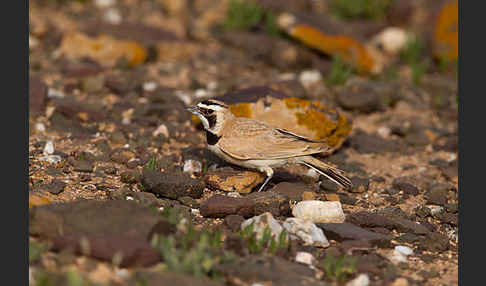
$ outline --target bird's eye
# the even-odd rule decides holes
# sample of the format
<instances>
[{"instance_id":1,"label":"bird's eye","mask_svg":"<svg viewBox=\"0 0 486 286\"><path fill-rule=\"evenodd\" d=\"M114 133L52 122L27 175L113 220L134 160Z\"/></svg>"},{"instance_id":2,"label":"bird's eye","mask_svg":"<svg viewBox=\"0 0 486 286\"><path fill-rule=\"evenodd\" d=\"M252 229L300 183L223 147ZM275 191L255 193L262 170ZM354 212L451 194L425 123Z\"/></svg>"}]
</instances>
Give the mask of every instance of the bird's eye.
<instances>
[{"instance_id":1,"label":"bird's eye","mask_svg":"<svg viewBox=\"0 0 486 286\"><path fill-rule=\"evenodd\" d=\"M214 113L214 110L210 109L209 108L207 112L209 113L207 114L210 114Z\"/></svg>"}]
</instances>

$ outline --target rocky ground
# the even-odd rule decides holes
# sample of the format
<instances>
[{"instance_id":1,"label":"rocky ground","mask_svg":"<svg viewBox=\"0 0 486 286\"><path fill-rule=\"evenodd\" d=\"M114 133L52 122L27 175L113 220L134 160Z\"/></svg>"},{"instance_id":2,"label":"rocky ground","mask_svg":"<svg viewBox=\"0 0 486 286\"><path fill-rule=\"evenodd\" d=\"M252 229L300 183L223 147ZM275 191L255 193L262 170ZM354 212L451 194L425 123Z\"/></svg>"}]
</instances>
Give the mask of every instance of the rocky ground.
<instances>
[{"instance_id":1,"label":"rocky ground","mask_svg":"<svg viewBox=\"0 0 486 286\"><path fill-rule=\"evenodd\" d=\"M240 2L236 1L34 0L29 1L30 30L29 43L29 280L32 285L420 285L458 285L457 71L447 47L455 43L440 25L450 23L450 1L287 1ZM263 180L262 175L227 164L205 150L206 139L200 125L184 108L210 96L225 99L240 116L263 116L264 106L274 113L264 120L300 130L310 136L331 138L336 150L320 158L344 170L353 181L353 189L343 190L302 166L281 167L263 192L254 192ZM337 41L335 35L356 40L364 57L346 55L350 40ZM388 38L379 33L392 26L407 32L406 42L398 31ZM299 29L301 23L320 29L321 33L313 37ZM294 15L296 19L290 27L281 15ZM376 3L374 10L364 9L359 3ZM302 113L295 113L290 102L297 102ZM329 122L319 120L326 109ZM317 44L308 39L325 39Z\"/></svg>"}]
</instances>

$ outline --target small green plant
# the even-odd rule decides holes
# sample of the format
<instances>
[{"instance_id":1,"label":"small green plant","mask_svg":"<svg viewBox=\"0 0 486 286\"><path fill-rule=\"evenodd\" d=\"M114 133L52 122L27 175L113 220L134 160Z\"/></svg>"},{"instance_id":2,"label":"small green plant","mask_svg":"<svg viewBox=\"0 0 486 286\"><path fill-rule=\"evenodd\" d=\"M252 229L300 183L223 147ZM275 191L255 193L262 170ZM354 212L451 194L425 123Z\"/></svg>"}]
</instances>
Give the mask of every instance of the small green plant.
<instances>
[{"instance_id":1,"label":"small green plant","mask_svg":"<svg viewBox=\"0 0 486 286\"><path fill-rule=\"evenodd\" d=\"M29 241L29 263L31 263L35 262L39 260L41 255L45 250L46 252L46 246L42 244L38 243L34 241Z\"/></svg>"},{"instance_id":2,"label":"small green plant","mask_svg":"<svg viewBox=\"0 0 486 286\"><path fill-rule=\"evenodd\" d=\"M264 28L266 33L270 35L278 35L280 31L276 22L276 18L271 12L266 10L258 3L254 1L230 0L227 14L225 22L223 23L223 27L227 30L231 30L235 29L240 30L248 30L258 25L263 23Z\"/></svg>"},{"instance_id":3,"label":"small green plant","mask_svg":"<svg viewBox=\"0 0 486 286\"><path fill-rule=\"evenodd\" d=\"M335 15L343 19L377 19L384 18L392 0L332 0L330 4L330 11Z\"/></svg>"},{"instance_id":4,"label":"small green plant","mask_svg":"<svg viewBox=\"0 0 486 286\"><path fill-rule=\"evenodd\" d=\"M261 253L265 249L272 254L276 254L279 249L288 249L289 245L289 241L287 233L285 230L282 231L278 237L279 238L274 238L271 233L271 229L267 226L264 230L262 237L258 239L257 235L254 231L254 225L250 224L241 230L239 234L242 238L246 239L249 251L253 254Z\"/></svg>"},{"instance_id":5,"label":"small green plant","mask_svg":"<svg viewBox=\"0 0 486 286\"><path fill-rule=\"evenodd\" d=\"M148 162L146 166L146 169L149 170L156 170L157 168L157 161L156 157L152 157Z\"/></svg>"},{"instance_id":6,"label":"small green plant","mask_svg":"<svg viewBox=\"0 0 486 286\"><path fill-rule=\"evenodd\" d=\"M193 225L189 223L184 234L179 236L171 235L162 237L154 236L152 243L159 250L164 261L170 271L189 274L196 277L209 276L215 278L219 277L219 273L214 269L216 265L232 258L231 254L225 252L221 249L222 245L222 236L220 231L209 231L205 229L199 232L194 229Z\"/></svg>"},{"instance_id":7,"label":"small green plant","mask_svg":"<svg viewBox=\"0 0 486 286\"><path fill-rule=\"evenodd\" d=\"M79 273L74 271L70 271L62 273L58 273L45 271L39 271L34 275L35 285L40 286L53 286L57 285L76 286L99 286L99 284L94 283L85 278Z\"/></svg>"},{"instance_id":8,"label":"small green plant","mask_svg":"<svg viewBox=\"0 0 486 286\"><path fill-rule=\"evenodd\" d=\"M346 256L347 255L342 255L338 257L334 257L331 253L328 253L324 259L320 263L321 268L324 270L326 277L333 281L337 281L338 283L342 283L349 279L356 271L356 257Z\"/></svg>"},{"instance_id":9,"label":"small green plant","mask_svg":"<svg viewBox=\"0 0 486 286\"><path fill-rule=\"evenodd\" d=\"M403 61L411 67L412 71L412 79L415 85L420 84L421 78L424 73L428 70L429 66L429 62L423 60L423 54L425 47L423 40L419 38L416 38L410 41L409 41L405 49L401 52L400 57Z\"/></svg>"},{"instance_id":10,"label":"small green plant","mask_svg":"<svg viewBox=\"0 0 486 286\"><path fill-rule=\"evenodd\" d=\"M326 81L328 85L332 86L341 85L345 84L346 82L352 74L353 72L353 68L351 67L343 61L338 57L334 57L330 72L328 76Z\"/></svg>"}]
</instances>

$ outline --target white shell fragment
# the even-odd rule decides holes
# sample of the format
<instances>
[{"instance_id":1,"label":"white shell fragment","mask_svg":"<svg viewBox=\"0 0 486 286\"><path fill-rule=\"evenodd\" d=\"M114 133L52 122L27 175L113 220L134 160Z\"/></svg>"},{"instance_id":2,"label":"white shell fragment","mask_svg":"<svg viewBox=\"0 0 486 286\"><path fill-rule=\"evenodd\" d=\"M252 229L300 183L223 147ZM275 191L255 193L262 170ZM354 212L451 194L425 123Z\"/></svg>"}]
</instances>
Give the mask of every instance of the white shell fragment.
<instances>
[{"instance_id":1,"label":"white shell fragment","mask_svg":"<svg viewBox=\"0 0 486 286\"><path fill-rule=\"evenodd\" d=\"M296 255L295 260L296 262L308 265L313 265L315 262L316 261L314 257L311 253L305 252L297 252Z\"/></svg>"},{"instance_id":2,"label":"white shell fragment","mask_svg":"<svg viewBox=\"0 0 486 286\"><path fill-rule=\"evenodd\" d=\"M314 223L340 223L344 222L345 218L343 210L340 201L325 201L309 200L307 201L302 201L296 204L292 211L293 216L297 218L305 219L309 219Z\"/></svg>"},{"instance_id":3,"label":"white shell fragment","mask_svg":"<svg viewBox=\"0 0 486 286\"><path fill-rule=\"evenodd\" d=\"M322 229L318 228L312 221L298 218L287 218L283 224L283 226L290 235L290 239L294 239L298 238L302 240L307 244L312 245L319 247L328 247L330 244L323 232Z\"/></svg>"}]
</instances>

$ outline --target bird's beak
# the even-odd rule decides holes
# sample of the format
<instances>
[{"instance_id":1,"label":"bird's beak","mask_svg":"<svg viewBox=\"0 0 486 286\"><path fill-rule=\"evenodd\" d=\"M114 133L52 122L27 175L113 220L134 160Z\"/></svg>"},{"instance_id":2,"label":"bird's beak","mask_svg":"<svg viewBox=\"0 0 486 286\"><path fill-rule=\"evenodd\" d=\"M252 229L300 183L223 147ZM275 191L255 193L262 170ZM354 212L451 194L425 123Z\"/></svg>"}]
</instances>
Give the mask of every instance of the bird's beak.
<instances>
[{"instance_id":1,"label":"bird's beak","mask_svg":"<svg viewBox=\"0 0 486 286\"><path fill-rule=\"evenodd\" d=\"M186 110L192 113L197 115L198 113L199 115L199 111L197 107L198 106L190 106L192 107L187 107Z\"/></svg>"}]
</instances>

